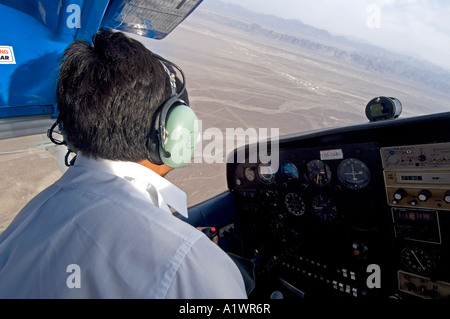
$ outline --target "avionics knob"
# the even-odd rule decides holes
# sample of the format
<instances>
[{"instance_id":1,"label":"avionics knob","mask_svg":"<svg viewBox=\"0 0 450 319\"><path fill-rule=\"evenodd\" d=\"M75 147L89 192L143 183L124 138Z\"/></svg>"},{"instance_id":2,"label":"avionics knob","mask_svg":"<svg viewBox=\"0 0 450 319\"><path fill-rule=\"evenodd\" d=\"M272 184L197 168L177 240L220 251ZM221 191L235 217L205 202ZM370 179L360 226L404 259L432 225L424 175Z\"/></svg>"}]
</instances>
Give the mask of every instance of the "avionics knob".
<instances>
[{"instance_id":1,"label":"avionics knob","mask_svg":"<svg viewBox=\"0 0 450 319\"><path fill-rule=\"evenodd\" d=\"M427 158L426 155L422 155L424 154L418 156L418 160L422 162L426 161Z\"/></svg>"},{"instance_id":2,"label":"avionics knob","mask_svg":"<svg viewBox=\"0 0 450 319\"><path fill-rule=\"evenodd\" d=\"M430 191L426 189L423 190L422 189L418 195L418 199L423 202L427 201L432 195Z\"/></svg>"},{"instance_id":3,"label":"avionics knob","mask_svg":"<svg viewBox=\"0 0 450 319\"><path fill-rule=\"evenodd\" d=\"M450 203L450 191L447 191L444 196L444 200L446 203Z\"/></svg>"},{"instance_id":4,"label":"avionics knob","mask_svg":"<svg viewBox=\"0 0 450 319\"><path fill-rule=\"evenodd\" d=\"M394 196L394 199L398 201L406 197L407 196L407 192L403 189L401 189L403 188L399 189L395 192L393 198Z\"/></svg>"}]
</instances>

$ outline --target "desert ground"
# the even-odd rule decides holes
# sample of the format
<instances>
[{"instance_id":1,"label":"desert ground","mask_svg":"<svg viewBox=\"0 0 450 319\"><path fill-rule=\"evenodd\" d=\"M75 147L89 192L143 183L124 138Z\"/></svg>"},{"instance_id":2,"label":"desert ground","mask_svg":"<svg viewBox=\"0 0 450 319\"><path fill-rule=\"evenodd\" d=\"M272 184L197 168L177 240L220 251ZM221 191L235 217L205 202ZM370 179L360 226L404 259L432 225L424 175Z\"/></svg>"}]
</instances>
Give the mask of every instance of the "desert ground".
<instances>
[{"instance_id":1,"label":"desert ground","mask_svg":"<svg viewBox=\"0 0 450 319\"><path fill-rule=\"evenodd\" d=\"M250 36L239 30L210 21L207 15L194 13L164 40L142 40L147 47L180 65L186 74L191 106L202 121L203 148L211 142L204 133L208 128L216 128L225 133L226 128L277 128L282 135L367 122L364 111L367 102L374 97L382 95L397 97L403 104L403 117L440 112L450 110L450 102L446 94L424 90L413 82L374 73L292 45L257 36ZM49 151L50 144L44 134L0 141L0 234L29 200L60 177L61 173ZM192 206L227 190L226 177L226 150L220 151L214 163L207 163L206 157L168 173L167 178L188 194L188 206ZM200 149L199 156L208 156Z\"/></svg>"}]
</instances>

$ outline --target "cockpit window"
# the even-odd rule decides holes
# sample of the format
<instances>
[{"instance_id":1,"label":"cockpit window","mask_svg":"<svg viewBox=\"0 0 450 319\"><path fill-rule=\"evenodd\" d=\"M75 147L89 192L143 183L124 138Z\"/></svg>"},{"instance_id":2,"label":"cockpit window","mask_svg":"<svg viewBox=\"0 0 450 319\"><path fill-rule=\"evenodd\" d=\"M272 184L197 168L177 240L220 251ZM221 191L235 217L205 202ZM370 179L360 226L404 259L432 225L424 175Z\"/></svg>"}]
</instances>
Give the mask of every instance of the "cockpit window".
<instances>
[{"instance_id":1,"label":"cockpit window","mask_svg":"<svg viewBox=\"0 0 450 319\"><path fill-rule=\"evenodd\" d=\"M226 143L235 140L235 144L250 140L250 134L242 134L237 137L226 135L226 129L255 129L266 128L270 137L270 129L278 129L280 136L321 129L368 123L365 108L372 99L379 96L392 97L400 101L402 108L401 118L450 111L450 66L448 58L450 51L450 36L448 19L444 16L450 4L443 2L375 1L371 2L351 1L342 2L328 1L227 1L206 1L164 41L157 42L150 40L145 42L148 47L165 54L181 64L186 72L191 105L202 121L202 152L196 152L198 162L170 173L168 177L187 191L190 204L194 204L226 190L225 173ZM215 162L206 163L214 155ZM218 138L224 143L214 143Z\"/></svg>"},{"instance_id":2,"label":"cockpit window","mask_svg":"<svg viewBox=\"0 0 450 319\"><path fill-rule=\"evenodd\" d=\"M135 36L151 50L177 63L185 71L190 103L201 121L199 142L191 164L168 173L167 178L187 193L189 207L227 191L226 168L227 156L234 147L268 138L335 127L368 123L365 111L366 106L374 97L383 96L397 98L403 106L400 118L450 111L450 25L448 21L449 1L406 1L400 0L366 1L350 0L344 1L244 0L205 0L192 14L162 41ZM32 197L60 176L58 167L51 158L44 134L19 140L0 140L0 162L2 176L0 202L1 215L13 216ZM19 177L6 165L28 163L37 164L22 170ZM13 198L14 204L6 205L6 197ZM2 225L8 224L9 219L2 220ZM40 172L41 178L33 177ZM45 168L36 170L36 165ZM14 197L6 194L21 194Z\"/></svg>"}]
</instances>

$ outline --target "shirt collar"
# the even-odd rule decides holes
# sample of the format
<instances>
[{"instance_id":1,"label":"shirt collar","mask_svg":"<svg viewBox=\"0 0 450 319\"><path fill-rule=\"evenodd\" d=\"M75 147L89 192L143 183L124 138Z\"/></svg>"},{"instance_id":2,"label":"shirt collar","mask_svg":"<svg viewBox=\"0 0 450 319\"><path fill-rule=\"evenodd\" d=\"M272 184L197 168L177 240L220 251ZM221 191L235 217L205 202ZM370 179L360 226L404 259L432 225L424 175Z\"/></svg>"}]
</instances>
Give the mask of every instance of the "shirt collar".
<instances>
[{"instance_id":1,"label":"shirt collar","mask_svg":"<svg viewBox=\"0 0 450 319\"><path fill-rule=\"evenodd\" d=\"M102 159L94 159L86 157L79 153L74 166L85 167L101 171L118 176L131 183L136 189L150 197L154 204L160 208L170 213L170 206L183 216L188 217L186 194L180 189L161 176L149 169L137 163L132 162L114 161Z\"/></svg>"}]
</instances>

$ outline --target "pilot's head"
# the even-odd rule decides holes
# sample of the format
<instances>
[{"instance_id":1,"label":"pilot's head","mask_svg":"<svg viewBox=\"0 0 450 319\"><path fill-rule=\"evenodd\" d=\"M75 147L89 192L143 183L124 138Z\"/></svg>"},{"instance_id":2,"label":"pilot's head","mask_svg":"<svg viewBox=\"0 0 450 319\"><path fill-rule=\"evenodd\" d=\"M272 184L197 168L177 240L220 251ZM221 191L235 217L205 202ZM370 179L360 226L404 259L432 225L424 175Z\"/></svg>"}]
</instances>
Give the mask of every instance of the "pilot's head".
<instances>
[{"instance_id":1,"label":"pilot's head","mask_svg":"<svg viewBox=\"0 0 450 319\"><path fill-rule=\"evenodd\" d=\"M122 33L102 30L93 38L93 43L76 41L67 48L62 58L57 93L57 100L60 113L59 117L67 140L76 150L89 157L114 160L138 162L149 158L149 151L147 145L155 110L173 95L168 74L159 60L139 42L126 36Z\"/></svg>"}]
</instances>

